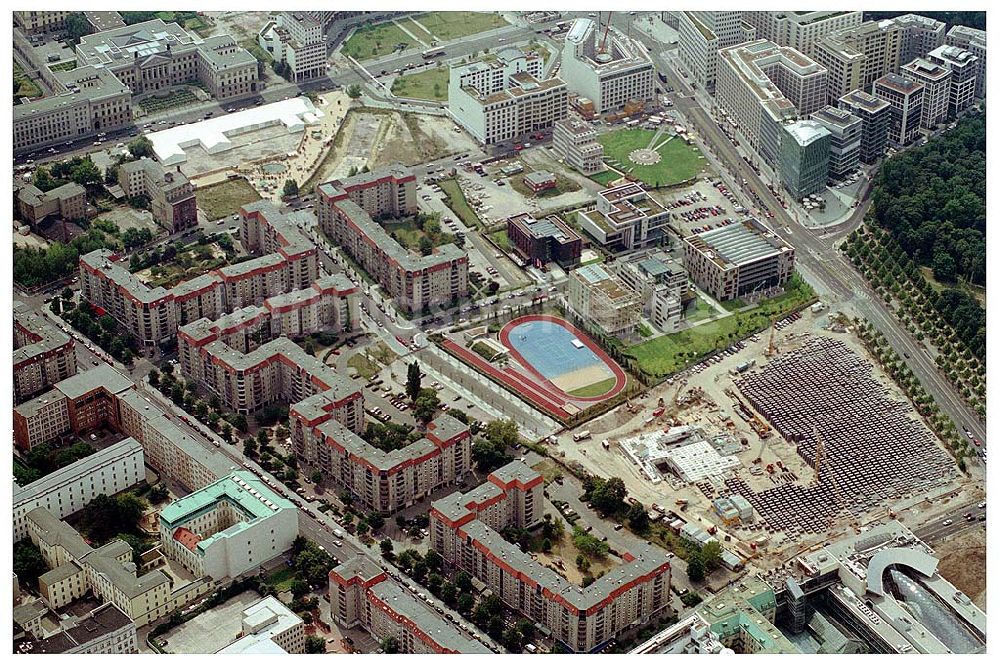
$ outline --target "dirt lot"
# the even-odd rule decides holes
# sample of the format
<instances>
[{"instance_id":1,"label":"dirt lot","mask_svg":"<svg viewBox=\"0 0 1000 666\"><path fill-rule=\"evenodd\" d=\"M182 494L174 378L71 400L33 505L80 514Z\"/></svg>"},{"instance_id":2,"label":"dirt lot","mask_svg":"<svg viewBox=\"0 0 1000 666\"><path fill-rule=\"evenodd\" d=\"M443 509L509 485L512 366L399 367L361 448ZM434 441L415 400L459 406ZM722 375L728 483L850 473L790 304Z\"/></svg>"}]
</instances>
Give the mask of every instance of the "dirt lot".
<instances>
[{"instance_id":1,"label":"dirt lot","mask_svg":"<svg viewBox=\"0 0 1000 666\"><path fill-rule=\"evenodd\" d=\"M933 546L940 560L939 568L943 577L969 596L977 606L986 612L986 531L982 529L972 529L951 536Z\"/></svg>"}]
</instances>

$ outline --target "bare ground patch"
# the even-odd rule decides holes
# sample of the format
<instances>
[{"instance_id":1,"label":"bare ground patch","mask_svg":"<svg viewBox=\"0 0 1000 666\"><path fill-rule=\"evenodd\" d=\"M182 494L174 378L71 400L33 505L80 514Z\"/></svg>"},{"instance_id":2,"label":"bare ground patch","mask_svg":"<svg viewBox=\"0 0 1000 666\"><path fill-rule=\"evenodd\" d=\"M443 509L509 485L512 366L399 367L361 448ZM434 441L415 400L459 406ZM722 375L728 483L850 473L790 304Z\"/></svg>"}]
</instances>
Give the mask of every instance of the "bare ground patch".
<instances>
[{"instance_id":1,"label":"bare ground patch","mask_svg":"<svg viewBox=\"0 0 1000 666\"><path fill-rule=\"evenodd\" d=\"M933 546L940 560L939 569L942 576L971 598L977 606L986 612L986 534L984 529L972 529L949 537Z\"/></svg>"}]
</instances>

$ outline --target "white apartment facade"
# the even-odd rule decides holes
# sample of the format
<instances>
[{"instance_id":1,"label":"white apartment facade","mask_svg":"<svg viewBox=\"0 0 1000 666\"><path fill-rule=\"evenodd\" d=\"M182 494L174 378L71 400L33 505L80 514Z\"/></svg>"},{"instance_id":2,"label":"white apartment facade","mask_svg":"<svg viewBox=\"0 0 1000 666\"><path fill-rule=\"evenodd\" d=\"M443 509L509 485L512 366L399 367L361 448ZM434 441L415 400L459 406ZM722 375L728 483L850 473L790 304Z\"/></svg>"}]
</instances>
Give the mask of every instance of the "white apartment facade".
<instances>
[{"instance_id":1,"label":"white apartment facade","mask_svg":"<svg viewBox=\"0 0 1000 666\"><path fill-rule=\"evenodd\" d=\"M921 110L920 127L926 129L932 129L947 119L950 99L952 70L923 58L918 58L901 67L901 75L923 85L924 90Z\"/></svg>"},{"instance_id":2,"label":"white apartment facade","mask_svg":"<svg viewBox=\"0 0 1000 666\"><path fill-rule=\"evenodd\" d=\"M620 109L632 100L649 101L654 97L654 70L652 62L642 45L614 29L603 30L592 20L585 18L575 19L566 35L561 58L561 78L565 81L569 90L591 101L597 115Z\"/></svg>"},{"instance_id":3,"label":"white apartment facade","mask_svg":"<svg viewBox=\"0 0 1000 666\"><path fill-rule=\"evenodd\" d=\"M710 92L715 89L717 73L718 50L755 38L756 30L744 22L742 18L744 12L736 11L682 11L678 13L678 54L680 61L695 84Z\"/></svg>"},{"instance_id":4,"label":"white apartment facade","mask_svg":"<svg viewBox=\"0 0 1000 666\"><path fill-rule=\"evenodd\" d=\"M967 50L977 58L976 98L985 100L986 92L986 65L987 61L986 46L986 31L955 25L946 33L945 44Z\"/></svg>"}]
</instances>

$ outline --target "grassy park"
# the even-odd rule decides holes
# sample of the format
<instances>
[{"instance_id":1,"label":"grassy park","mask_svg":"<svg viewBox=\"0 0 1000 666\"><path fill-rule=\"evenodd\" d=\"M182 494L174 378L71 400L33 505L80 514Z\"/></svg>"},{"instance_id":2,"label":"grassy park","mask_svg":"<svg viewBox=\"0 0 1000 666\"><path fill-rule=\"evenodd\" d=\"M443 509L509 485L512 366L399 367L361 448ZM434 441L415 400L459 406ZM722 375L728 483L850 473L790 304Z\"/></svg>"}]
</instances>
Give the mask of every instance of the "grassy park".
<instances>
[{"instance_id":1,"label":"grassy park","mask_svg":"<svg viewBox=\"0 0 1000 666\"><path fill-rule=\"evenodd\" d=\"M394 23L389 21L359 27L343 46L342 52L360 61L383 56L390 54L396 50L398 45L405 44L405 49L419 45Z\"/></svg>"},{"instance_id":2,"label":"grassy park","mask_svg":"<svg viewBox=\"0 0 1000 666\"><path fill-rule=\"evenodd\" d=\"M198 207L204 212L208 220L216 220L236 213L241 206L257 201L261 198L257 191L244 179L240 178L211 185L197 189L195 193Z\"/></svg>"},{"instance_id":3,"label":"grassy park","mask_svg":"<svg viewBox=\"0 0 1000 666\"><path fill-rule=\"evenodd\" d=\"M661 158L658 163L650 165L641 165L633 163L628 157L632 151L649 147L657 132L653 130L639 129L619 129L603 135L598 139L604 148L606 162L625 172L629 172L652 188L666 187L686 181L698 175L705 164L703 156L697 148L689 145L680 137L671 138L666 132L656 139L655 147Z\"/></svg>"},{"instance_id":4,"label":"grassy park","mask_svg":"<svg viewBox=\"0 0 1000 666\"><path fill-rule=\"evenodd\" d=\"M435 101L446 101L448 96L449 69L443 66L397 77L393 82L391 88L392 93L397 96Z\"/></svg>"},{"instance_id":5,"label":"grassy park","mask_svg":"<svg viewBox=\"0 0 1000 666\"><path fill-rule=\"evenodd\" d=\"M413 17L413 21L421 26L439 41L448 41L509 25L499 14L490 12L452 11L438 11L424 14Z\"/></svg>"}]
</instances>

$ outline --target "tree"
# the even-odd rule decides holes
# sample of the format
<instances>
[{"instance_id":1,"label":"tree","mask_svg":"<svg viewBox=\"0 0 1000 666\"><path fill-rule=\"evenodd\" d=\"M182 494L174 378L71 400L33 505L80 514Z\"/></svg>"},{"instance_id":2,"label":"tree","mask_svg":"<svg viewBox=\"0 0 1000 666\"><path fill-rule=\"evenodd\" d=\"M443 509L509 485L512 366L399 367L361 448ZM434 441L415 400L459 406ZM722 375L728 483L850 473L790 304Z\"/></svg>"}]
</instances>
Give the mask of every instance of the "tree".
<instances>
[{"instance_id":1,"label":"tree","mask_svg":"<svg viewBox=\"0 0 1000 666\"><path fill-rule=\"evenodd\" d=\"M286 179L283 188L282 193L284 197L288 197L297 196L299 193L299 187L297 181L294 179Z\"/></svg>"},{"instance_id":2,"label":"tree","mask_svg":"<svg viewBox=\"0 0 1000 666\"><path fill-rule=\"evenodd\" d=\"M92 33L93 29L86 17L82 12L72 12L66 16L65 23L68 41L73 45L77 45L82 37Z\"/></svg>"},{"instance_id":3,"label":"tree","mask_svg":"<svg viewBox=\"0 0 1000 666\"><path fill-rule=\"evenodd\" d=\"M40 551L30 540L25 538L15 544L13 554L13 569L18 578L20 585L37 586L38 578L47 571L48 567Z\"/></svg>"},{"instance_id":4,"label":"tree","mask_svg":"<svg viewBox=\"0 0 1000 666\"><path fill-rule=\"evenodd\" d=\"M473 589L472 580L468 573L461 571L456 575L455 582L456 587L462 592L469 592Z\"/></svg>"},{"instance_id":5,"label":"tree","mask_svg":"<svg viewBox=\"0 0 1000 666\"><path fill-rule=\"evenodd\" d=\"M157 504L169 498L169 493L166 487L162 485L157 485L151 489L148 495L149 501L154 504Z\"/></svg>"},{"instance_id":6,"label":"tree","mask_svg":"<svg viewBox=\"0 0 1000 666\"><path fill-rule=\"evenodd\" d=\"M270 438L269 431L265 429L262 429L258 431L256 438L259 445L262 449L270 444Z\"/></svg>"},{"instance_id":7,"label":"tree","mask_svg":"<svg viewBox=\"0 0 1000 666\"><path fill-rule=\"evenodd\" d=\"M312 473L310 477L311 481L315 484L319 484L322 480L323 476L321 471L317 469Z\"/></svg>"},{"instance_id":8,"label":"tree","mask_svg":"<svg viewBox=\"0 0 1000 666\"><path fill-rule=\"evenodd\" d=\"M145 136L140 136L127 144L127 146L130 154L135 158L150 157L154 156L153 146L151 140Z\"/></svg>"},{"instance_id":9,"label":"tree","mask_svg":"<svg viewBox=\"0 0 1000 666\"><path fill-rule=\"evenodd\" d=\"M296 578L290 585L290 591L294 597L301 597L308 593L310 589L308 583L302 580Z\"/></svg>"},{"instance_id":10,"label":"tree","mask_svg":"<svg viewBox=\"0 0 1000 666\"><path fill-rule=\"evenodd\" d=\"M435 390L430 388L424 388L419 391L419 394L414 402L414 408L413 413L415 418L419 421L426 423L432 420L437 411L440 406L440 401Z\"/></svg>"},{"instance_id":11,"label":"tree","mask_svg":"<svg viewBox=\"0 0 1000 666\"><path fill-rule=\"evenodd\" d=\"M436 572L440 572L444 562L442 557L435 549L429 549L425 554L423 560L430 570Z\"/></svg>"},{"instance_id":12,"label":"tree","mask_svg":"<svg viewBox=\"0 0 1000 666\"><path fill-rule=\"evenodd\" d=\"M468 593L463 593L457 598L456 609L463 615L467 615L472 609L474 602L472 595Z\"/></svg>"},{"instance_id":13,"label":"tree","mask_svg":"<svg viewBox=\"0 0 1000 666\"><path fill-rule=\"evenodd\" d=\"M322 637L313 635L307 635L305 641L305 653L310 654L321 654L326 652L325 640Z\"/></svg>"},{"instance_id":14,"label":"tree","mask_svg":"<svg viewBox=\"0 0 1000 666\"><path fill-rule=\"evenodd\" d=\"M490 296L496 295L499 290L500 286L499 282L494 280L490 280L487 285L487 294Z\"/></svg>"},{"instance_id":15,"label":"tree","mask_svg":"<svg viewBox=\"0 0 1000 666\"><path fill-rule=\"evenodd\" d=\"M434 246L432 240L428 236L424 235L420 237L418 242L418 246L422 256L426 256L430 255L433 251Z\"/></svg>"},{"instance_id":16,"label":"tree","mask_svg":"<svg viewBox=\"0 0 1000 666\"><path fill-rule=\"evenodd\" d=\"M416 400L421 391L421 373L418 361L414 361L407 366L406 392L412 402Z\"/></svg>"},{"instance_id":17,"label":"tree","mask_svg":"<svg viewBox=\"0 0 1000 666\"><path fill-rule=\"evenodd\" d=\"M701 558L706 572L711 572L717 569L722 563L722 545L717 541L710 541L701 548Z\"/></svg>"},{"instance_id":18,"label":"tree","mask_svg":"<svg viewBox=\"0 0 1000 666\"><path fill-rule=\"evenodd\" d=\"M640 502L635 502L629 509L627 516L630 528L638 534L643 534L649 529L649 519L648 514L644 506Z\"/></svg>"},{"instance_id":19,"label":"tree","mask_svg":"<svg viewBox=\"0 0 1000 666\"><path fill-rule=\"evenodd\" d=\"M356 99L360 98L362 94L362 90L360 84L355 83L348 86L347 93L350 99Z\"/></svg>"},{"instance_id":20,"label":"tree","mask_svg":"<svg viewBox=\"0 0 1000 666\"><path fill-rule=\"evenodd\" d=\"M385 556L393 551L393 543L388 537L379 542L380 549L384 557Z\"/></svg>"},{"instance_id":21,"label":"tree","mask_svg":"<svg viewBox=\"0 0 1000 666\"><path fill-rule=\"evenodd\" d=\"M382 651L387 654L398 654L400 648L398 640L394 637L390 636L384 639L380 644Z\"/></svg>"},{"instance_id":22,"label":"tree","mask_svg":"<svg viewBox=\"0 0 1000 666\"><path fill-rule=\"evenodd\" d=\"M700 551L695 551L690 554L687 565L687 577L693 582L700 582L704 580L705 576L705 569L703 559Z\"/></svg>"},{"instance_id":23,"label":"tree","mask_svg":"<svg viewBox=\"0 0 1000 666\"><path fill-rule=\"evenodd\" d=\"M442 601L449 606L455 603L457 591L456 587L451 582L444 582L439 595Z\"/></svg>"},{"instance_id":24,"label":"tree","mask_svg":"<svg viewBox=\"0 0 1000 666\"><path fill-rule=\"evenodd\" d=\"M154 369L149 372L148 377L149 384L155 387L159 386L160 376L158 372Z\"/></svg>"}]
</instances>

